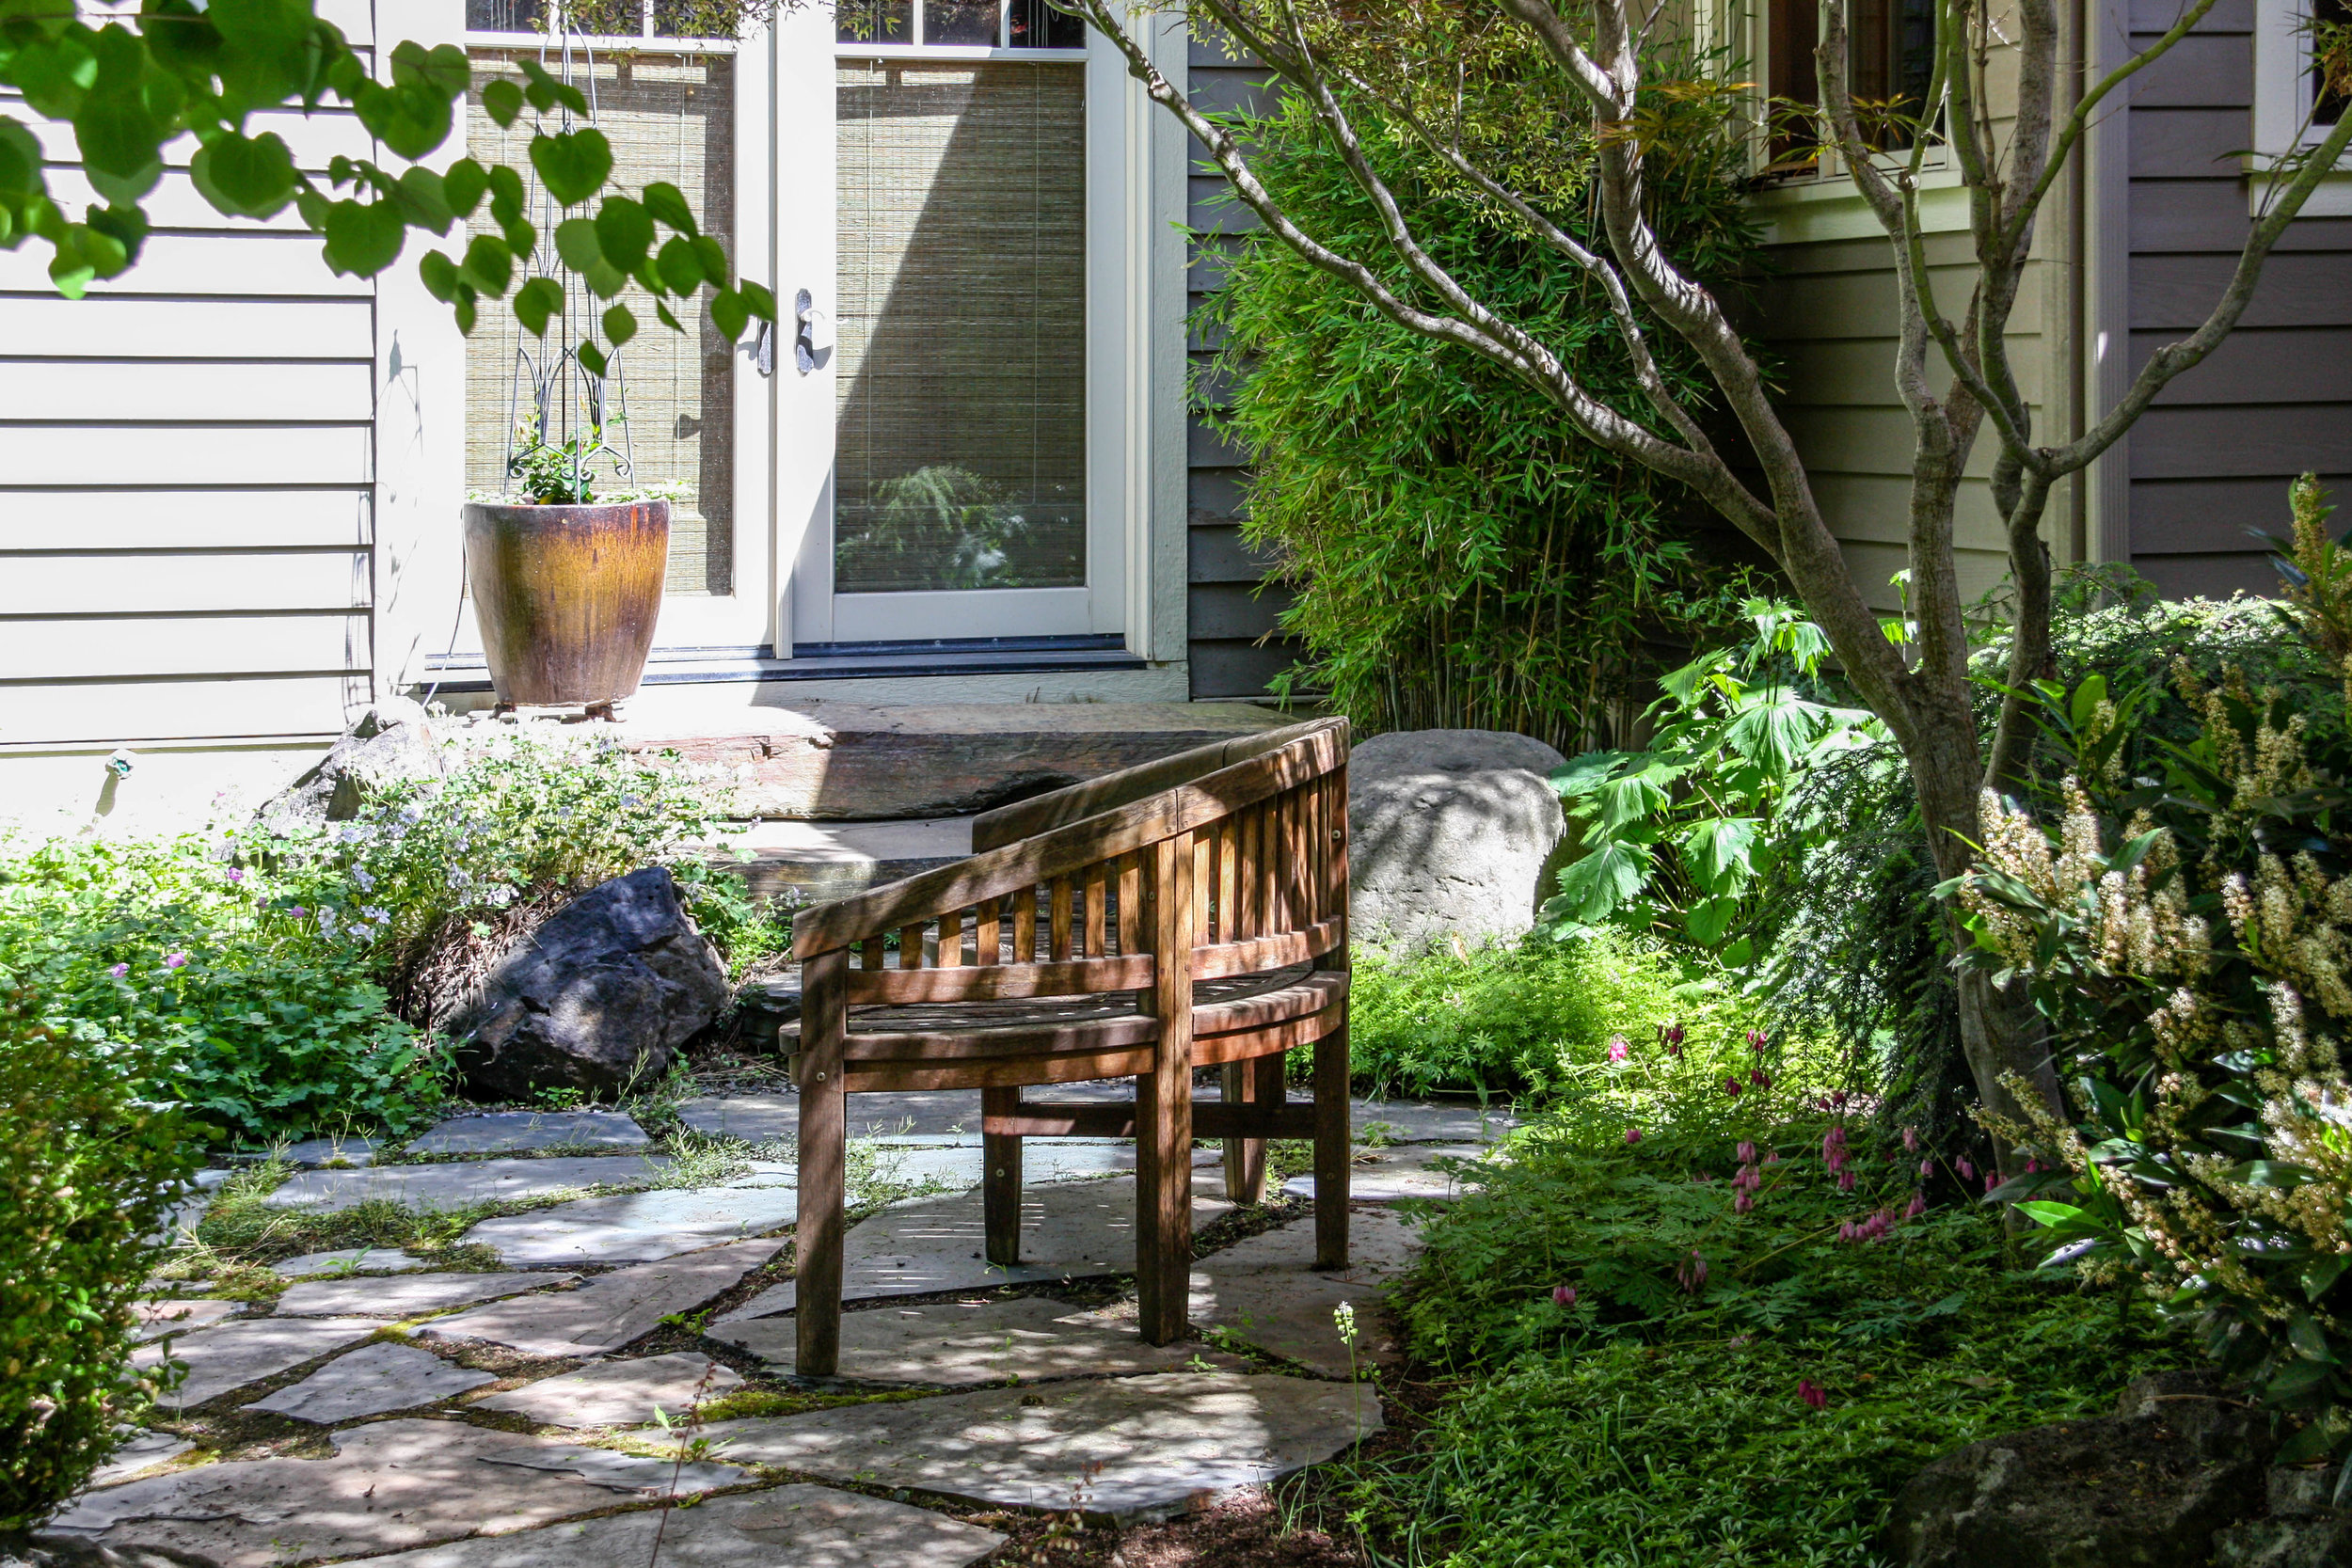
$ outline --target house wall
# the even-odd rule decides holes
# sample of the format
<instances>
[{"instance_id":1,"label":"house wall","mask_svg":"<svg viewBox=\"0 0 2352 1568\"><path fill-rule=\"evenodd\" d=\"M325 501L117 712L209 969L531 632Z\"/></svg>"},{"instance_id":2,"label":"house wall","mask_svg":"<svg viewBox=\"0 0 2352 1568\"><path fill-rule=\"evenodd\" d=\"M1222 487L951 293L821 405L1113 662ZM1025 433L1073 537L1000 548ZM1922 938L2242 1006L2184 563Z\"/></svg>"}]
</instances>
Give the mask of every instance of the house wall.
<instances>
[{"instance_id":1,"label":"house wall","mask_svg":"<svg viewBox=\"0 0 2352 1568\"><path fill-rule=\"evenodd\" d=\"M47 279L45 245L0 253L0 793L19 811L32 802L130 816L207 784L275 780L299 768L372 693L379 663L385 532L379 485L389 472L407 486L394 512L421 498L404 461L379 456L380 433L421 453L414 421L375 422L405 384L385 382L385 355L412 303L401 289L333 275L290 214L262 224L223 220L192 188L188 143L169 150L166 178L147 203L155 229L136 267L75 302L60 297ZM284 137L307 169L373 148L348 111L256 116ZM95 198L76 167L72 131L17 110L45 145L53 193L74 210ZM363 47L374 38L368 0L333 0L320 8ZM409 0L399 18L409 37L461 20L455 4ZM420 389L422 337L411 334L405 388ZM140 753L124 778L102 766L118 747Z\"/></svg>"},{"instance_id":2,"label":"house wall","mask_svg":"<svg viewBox=\"0 0 2352 1568\"><path fill-rule=\"evenodd\" d=\"M1248 507L1247 454L1208 426L1198 398L1187 409L1187 601L1191 693L1196 699L1259 696L1272 678L1301 657L1295 639L1268 637L1291 594L1279 585L1262 588L1271 559L1243 543L1240 527ZM1187 140L1192 165L1188 193L1188 302L1196 310L1220 284L1224 259L1258 220L1248 210L1219 197L1229 189L1198 142ZM1195 39L1189 44L1189 90L1194 103L1211 111L1254 107L1268 89L1264 68L1236 59L1217 45ZM1194 326L1188 332L1188 351L1196 372L1207 364L1218 345ZM1218 393L1210 386L1200 390L1213 407Z\"/></svg>"},{"instance_id":3,"label":"house wall","mask_svg":"<svg viewBox=\"0 0 2352 1568\"><path fill-rule=\"evenodd\" d=\"M2240 327L2202 364L2177 379L2128 436L2129 527L2120 553L2169 596L2277 591L2258 533L2286 532L2285 486L2296 473L2313 469L2340 493L2352 484L2352 216L2303 216L2289 228L2267 265ZM2128 126L2128 304L2132 370L2199 325L2220 295L2249 229L2249 192L2241 156L2253 141L2255 0L2220 0L2197 30L2144 72L2133 90ZM2144 49L2178 14L2170 0L2131 0L2132 45Z\"/></svg>"}]
</instances>

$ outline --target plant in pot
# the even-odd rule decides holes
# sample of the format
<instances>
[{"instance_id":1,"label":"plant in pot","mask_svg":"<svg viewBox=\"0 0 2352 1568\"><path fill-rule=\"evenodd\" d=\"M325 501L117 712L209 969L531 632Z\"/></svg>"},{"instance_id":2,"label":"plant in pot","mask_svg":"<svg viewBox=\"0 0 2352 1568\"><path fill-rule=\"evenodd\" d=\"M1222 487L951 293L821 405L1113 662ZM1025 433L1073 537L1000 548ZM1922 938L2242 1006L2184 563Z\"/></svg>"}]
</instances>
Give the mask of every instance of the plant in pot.
<instances>
[{"instance_id":1,"label":"plant in pot","mask_svg":"<svg viewBox=\"0 0 2352 1568\"><path fill-rule=\"evenodd\" d=\"M595 458L611 452L598 423L585 424L568 441L548 443L535 418L522 423L508 468L512 490L503 499L469 500L464 509L468 576L499 706L580 705L591 714L611 717L612 704L635 693L648 655L662 599L671 517L671 501L644 488L630 488L622 499L598 499Z\"/></svg>"}]
</instances>

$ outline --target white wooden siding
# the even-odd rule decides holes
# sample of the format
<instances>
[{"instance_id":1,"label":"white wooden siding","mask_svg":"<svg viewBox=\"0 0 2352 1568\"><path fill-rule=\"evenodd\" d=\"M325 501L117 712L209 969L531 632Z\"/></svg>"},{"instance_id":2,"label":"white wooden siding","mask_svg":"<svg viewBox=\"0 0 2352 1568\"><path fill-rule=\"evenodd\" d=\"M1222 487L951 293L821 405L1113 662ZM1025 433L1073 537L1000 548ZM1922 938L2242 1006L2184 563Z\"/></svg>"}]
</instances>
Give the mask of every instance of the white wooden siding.
<instances>
[{"instance_id":1,"label":"white wooden siding","mask_svg":"<svg viewBox=\"0 0 2352 1568\"><path fill-rule=\"evenodd\" d=\"M136 268L77 302L60 299L47 280L45 246L0 253L0 748L332 733L372 691L377 285L334 275L288 214L262 224L225 219L200 199L183 172L189 148L178 145L148 209L156 228ZM373 150L363 128L347 113L257 115L255 124L283 135L305 168ZM76 206L91 197L77 169L52 166L55 194ZM37 125L44 149L63 166L75 155L70 130ZM364 41L369 8L342 4L338 20Z\"/></svg>"}]
</instances>

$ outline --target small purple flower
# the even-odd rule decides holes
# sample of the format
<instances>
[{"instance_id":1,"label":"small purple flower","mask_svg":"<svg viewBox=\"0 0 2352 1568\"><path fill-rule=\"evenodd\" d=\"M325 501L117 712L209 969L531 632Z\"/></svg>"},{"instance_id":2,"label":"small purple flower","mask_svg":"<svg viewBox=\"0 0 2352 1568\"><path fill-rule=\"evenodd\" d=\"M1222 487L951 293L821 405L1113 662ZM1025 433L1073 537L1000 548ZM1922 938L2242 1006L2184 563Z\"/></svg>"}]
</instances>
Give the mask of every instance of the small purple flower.
<instances>
[{"instance_id":1,"label":"small purple flower","mask_svg":"<svg viewBox=\"0 0 2352 1568\"><path fill-rule=\"evenodd\" d=\"M1743 1191L1735 1199L1733 1206L1736 1213L1744 1215L1752 1212L1755 1206L1755 1199L1752 1194Z\"/></svg>"},{"instance_id":2,"label":"small purple flower","mask_svg":"<svg viewBox=\"0 0 2352 1568\"><path fill-rule=\"evenodd\" d=\"M1905 1211L1905 1219L1916 1218L1925 1213L1928 1207L1924 1195L1915 1193Z\"/></svg>"},{"instance_id":3,"label":"small purple flower","mask_svg":"<svg viewBox=\"0 0 2352 1568\"><path fill-rule=\"evenodd\" d=\"M298 920L307 917L309 912L305 907L298 905L292 907L289 912L294 918Z\"/></svg>"},{"instance_id":4,"label":"small purple flower","mask_svg":"<svg viewBox=\"0 0 2352 1568\"><path fill-rule=\"evenodd\" d=\"M1837 1186L1841 1192L1853 1192L1856 1182L1856 1173L1851 1170L1841 1170L1837 1175Z\"/></svg>"},{"instance_id":5,"label":"small purple flower","mask_svg":"<svg viewBox=\"0 0 2352 1568\"><path fill-rule=\"evenodd\" d=\"M189 961L189 955L184 951L174 951L164 958L163 964L168 970L176 970L185 966Z\"/></svg>"},{"instance_id":6,"label":"small purple flower","mask_svg":"<svg viewBox=\"0 0 2352 1568\"><path fill-rule=\"evenodd\" d=\"M1688 1262L1677 1267L1676 1276L1678 1284L1688 1292L1695 1294L1705 1285L1708 1272L1707 1261L1697 1250L1692 1249Z\"/></svg>"},{"instance_id":7,"label":"small purple flower","mask_svg":"<svg viewBox=\"0 0 2352 1568\"><path fill-rule=\"evenodd\" d=\"M1923 1179L1932 1176L1933 1171L1933 1163L1931 1159L1925 1159L1920 1163L1918 1174Z\"/></svg>"},{"instance_id":8,"label":"small purple flower","mask_svg":"<svg viewBox=\"0 0 2352 1568\"><path fill-rule=\"evenodd\" d=\"M225 873L227 880L233 884L239 884L245 879L246 874L242 868L236 867L231 867Z\"/></svg>"},{"instance_id":9,"label":"small purple flower","mask_svg":"<svg viewBox=\"0 0 2352 1568\"><path fill-rule=\"evenodd\" d=\"M1635 1145L1642 1141L1643 1135L1640 1130L1636 1127L1628 1127L1625 1132L1624 1140L1629 1146Z\"/></svg>"},{"instance_id":10,"label":"small purple flower","mask_svg":"<svg viewBox=\"0 0 2352 1568\"><path fill-rule=\"evenodd\" d=\"M1974 1167L1968 1159L1962 1157L1955 1161L1955 1166L1960 1176L1964 1180L1973 1180L1975 1175Z\"/></svg>"},{"instance_id":11,"label":"small purple flower","mask_svg":"<svg viewBox=\"0 0 2352 1568\"><path fill-rule=\"evenodd\" d=\"M1744 1140L1737 1146L1736 1152L1738 1160L1743 1164L1751 1164L1756 1162L1757 1156L1756 1147L1754 1142Z\"/></svg>"},{"instance_id":12,"label":"small purple flower","mask_svg":"<svg viewBox=\"0 0 2352 1568\"><path fill-rule=\"evenodd\" d=\"M119 979L127 975L130 967L127 962L118 962L110 967L107 972L111 976Z\"/></svg>"},{"instance_id":13,"label":"small purple flower","mask_svg":"<svg viewBox=\"0 0 2352 1568\"><path fill-rule=\"evenodd\" d=\"M1579 1293L1575 1286L1563 1284L1554 1288L1552 1298L1556 1305L1564 1308L1573 1308L1579 1298Z\"/></svg>"},{"instance_id":14,"label":"small purple flower","mask_svg":"<svg viewBox=\"0 0 2352 1568\"><path fill-rule=\"evenodd\" d=\"M1826 1409L1827 1398L1825 1389L1806 1379L1801 1379L1797 1394L1803 1403L1817 1411Z\"/></svg>"},{"instance_id":15,"label":"small purple flower","mask_svg":"<svg viewBox=\"0 0 2352 1568\"><path fill-rule=\"evenodd\" d=\"M1623 1036L1613 1036L1609 1043L1607 1053L1610 1062L1620 1063L1626 1060L1629 1054L1629 1044Z\"/></svg>"},{"instance_id":16,"label":"small purple flower","mask_svg":"<svg viewBox=\"0 0 2352 1568\"><path fill-rule=\"evenodd\" d=\"M1905 1149L1909 1152L1916 1152L1919 1146L1918 1134L1915 1126L1907 1126L1903 1129L1902 1137Z\"/></svg>"}]
</instances>

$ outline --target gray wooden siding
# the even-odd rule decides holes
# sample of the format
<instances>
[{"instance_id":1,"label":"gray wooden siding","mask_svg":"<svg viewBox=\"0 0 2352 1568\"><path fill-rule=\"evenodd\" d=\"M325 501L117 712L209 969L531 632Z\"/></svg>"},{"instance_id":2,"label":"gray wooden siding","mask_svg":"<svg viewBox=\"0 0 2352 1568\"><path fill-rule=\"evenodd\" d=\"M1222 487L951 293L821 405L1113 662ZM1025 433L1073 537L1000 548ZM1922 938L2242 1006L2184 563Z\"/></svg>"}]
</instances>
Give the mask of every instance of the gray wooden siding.
<instances>
[{"instance_id":1,"label":"gray wooden siding","mask_svg":"<svg viewBox=\"0 0 2352 1568\"><path fill-rule=\"evenodd\" d=\"M374 310L373 285L328 272L317 241L286 217L262 224L223 220L193 190L181 145L148 209L156 226L138 267L77 302L59 298L45 276L46 246L0 253L0 749L333 733L370 690L372 657ZM261 115L310 169L371 148L367 134L346 111ZM66 128L39 125L55 195L72 207L92 199ZM365 43L365 8L335 6L347 35ZM3 94L0 111L33 118Z\"/></svg>"},{"instance_id":2,"label":"gray wooden siding","mask_svg":"<svg viewBox=\"0 0 2352 1568\"><path fill-rule=\"evenodd\" d=\"M2276 578L2252 531L2284 532L2286 483L2300 471L2316 470L2338 490L2352 489L2352 218L2306 218L2289 228L2238 330L2211 358L2172 384L2129 436L2131 563L2169 595L2276 591ZM2235 155L2252 144L2253 0L2221 0L2196 33L2144 73L2130 116L2130 322L2133 368L2197 325L2217 300L2249 225L2248 183ZM2170 0L2132 0L2133 46L2145 47L2178 13Z\"/></svg>"},{"instance_id":3,"label":"gray wooden siding","mask_svg":"<svg viewBox=\"0 0 2352 1568\"><path fill-rule=\"evenodd\" d=\"M1289 596L1281 588L1260 589L1266 562L1241 540L1240 521L1248 513L1248 473L1244 454L1206 426L1198 408L1188 411L1188 629L1191 692L1195 698L1254 696L1298 657L1294 640L1263 640ZM1188 250L1188 304L1197 309L1218 284L1224 247L1257 223L1247 210L1216 199L1227 184L1207 164L1207 155L1196 141L1190 149L1196 163L1189 179L1188 223L1199 234ZM1190 92L1195 103L1212 110L1251 106L1266 87L1263 69L1235 61L1221 49L1196 40L1189 48ZM1195 331L1187 345L1195 366L1205 364L1214 347Z\"/></svg>"}]
</instances>

